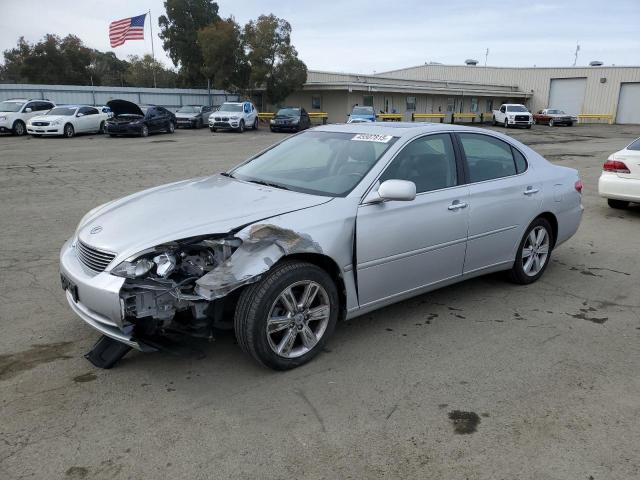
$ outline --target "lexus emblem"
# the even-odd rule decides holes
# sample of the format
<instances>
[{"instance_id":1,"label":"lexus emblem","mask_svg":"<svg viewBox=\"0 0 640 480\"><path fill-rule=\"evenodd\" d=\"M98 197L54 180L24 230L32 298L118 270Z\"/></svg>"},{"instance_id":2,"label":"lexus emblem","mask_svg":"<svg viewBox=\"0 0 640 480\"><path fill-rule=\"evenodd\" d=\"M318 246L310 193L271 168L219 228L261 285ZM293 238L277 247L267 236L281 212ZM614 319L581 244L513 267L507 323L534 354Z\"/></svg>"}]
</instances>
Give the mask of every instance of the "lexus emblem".
<instances>
[{"instance_id":1,"label":"lexus emblem","mask_svg":"<svg viewBox=\"0 0 640 480\"><path fill-rule=\"evenodd\" d=\"M101 226L94 226L90 231L89 233L92 234L96 234L102 231L103 229L103 227Z\"/></svg>"}]
</instances>

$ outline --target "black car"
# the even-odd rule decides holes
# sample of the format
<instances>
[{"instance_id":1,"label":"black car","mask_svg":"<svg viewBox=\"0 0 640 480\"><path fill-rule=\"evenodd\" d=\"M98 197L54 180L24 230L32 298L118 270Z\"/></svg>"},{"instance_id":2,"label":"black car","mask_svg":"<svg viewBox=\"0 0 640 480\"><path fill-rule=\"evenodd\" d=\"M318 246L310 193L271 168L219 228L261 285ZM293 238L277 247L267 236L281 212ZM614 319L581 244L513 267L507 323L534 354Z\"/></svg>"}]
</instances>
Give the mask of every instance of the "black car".
<instances>
[{"instance_id":1,"label":"black car","mask_svg":"<svg viewBox=\"0 0 640 480\"><path fill-rule=\"evenodd\" d=\"M206 125L208 125L209 117L213 111L213 107L202 105L184 105L176 111L177 126L180 127L197 128L201 128Z\"/></svg>"},{"instance_id":2,"label":"black car","mask_svg":"<svg viewBox=\"0 0 640 480\"><path fill-rule=\"evenodd\" d=\"M132 102L124 100L113 100L106 103L114 115L106 121L106 131L110 136L125 135L136 135L145 137L150 133L159 132L174 133L176 126L176 118L174 114L163 107L151 105L147 106L140 106Z\"/></svg>"},{"instance_id":3,"label":"black car","mask_svg":"<svg viewBox=\"0 0 640 480\"><path fill-rule=\"evenodd\" d=\"M297 132L309 128L311 124L309 115L304 108L298 107L285 107L278 110L278 111L270 122L270 128L272 132L285 131L293 131Z\"/></svg>"}]
</instances>

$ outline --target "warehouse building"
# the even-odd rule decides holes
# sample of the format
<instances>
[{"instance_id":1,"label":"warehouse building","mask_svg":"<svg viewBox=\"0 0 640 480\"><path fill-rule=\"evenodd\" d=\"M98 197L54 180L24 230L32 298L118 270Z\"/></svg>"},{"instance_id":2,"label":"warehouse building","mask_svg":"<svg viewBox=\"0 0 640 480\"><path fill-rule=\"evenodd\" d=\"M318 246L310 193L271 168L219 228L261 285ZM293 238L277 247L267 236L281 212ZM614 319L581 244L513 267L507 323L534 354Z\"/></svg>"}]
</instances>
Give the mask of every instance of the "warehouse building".
<instances>
[{"instance_id":1,"label":"warehouse building","mask_svg":"<svg viewBox=\"0 0 640 480\"><path fill-rule=\"evenodd\" d=\"M505 102L524 103L534 112L547 107L561 109L574 115L585 114L611 115L612 122L626 124L640 124L640 67L620 67L598 65L587 67L549 68L527 68L483 67L471 64L457 65L426 64L372 75L348 74L310 70L303 89L289 96L284 103L288 105L299 105L311 111L328 112L330 122L344 122L354 105L371 105L378 112L402 114L404 120L411 120L413 113L440 113L446 115L445 121L450 121L452 113L475 113L477 122L481 113L486 120L489 112Z\"/></svg>"}]
</instances>

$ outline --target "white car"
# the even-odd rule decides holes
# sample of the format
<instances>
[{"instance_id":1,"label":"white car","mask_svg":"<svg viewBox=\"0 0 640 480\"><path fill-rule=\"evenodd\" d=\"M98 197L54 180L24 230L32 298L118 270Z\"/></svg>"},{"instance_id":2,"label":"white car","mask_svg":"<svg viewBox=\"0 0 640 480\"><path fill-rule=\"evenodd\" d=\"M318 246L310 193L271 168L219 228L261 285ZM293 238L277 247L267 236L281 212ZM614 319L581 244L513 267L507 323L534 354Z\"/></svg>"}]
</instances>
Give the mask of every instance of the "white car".
<instances>
[{"instance_id":1,"label":"white car","mask_svg":"<svg viewBox=\"0 0 640 480\"><path fill-rule=\"evenodd\" d=\"M504 104L497 110L493 110L493 125L501 124L506 128L514 126L524 126L527 128L531 128L533 121L533 116L523 104Z\"/></svg>"},{"instance_id":2,"label":"white car","mask_svg":"<svg viewBox=\"0 0 640 480\"><path fill-rule=\"evenodd\" d=\"M226 129L235 130L241 133L247 128L258 129L258 112L253 103L247 101L245 102L226 102L221 105L220 109L209 116L208 124L211 132L215 132L219 129Z\"/></svg>"},{"instance_id":3,"label":"white car","mask_svg":"<svg viewBox=\"0 0 640 480\"><path fill-rule=\"evenodd\" d=\"M22 99L12 99L0 102L0 133L12 133L19 136L26 134L27 130L26 126L29 119L35 116L44 114L56 106L53 102L46 100Z\"/></svg>"},{"instance_id":4,"label":"white car","mask_svg":"<svg viewBox=\"0 0 640 480\"><path fill-rule=\"evenodd\" d=\"M640 203L640 137L623 149L610 155L604 164L602 173L599 179L598 188L600 196L608 199L608 205L613 208L627 208L630 202Z\"/></svg>"},{"instance_id":5,"label":"white car","mask_svg":"<svg viewBox=\"0 0 640 480\"><path fill-rule=\"evenodd\" d=\"M34 136L63 136L70 138L79 133L103 133L108 114L100 111L95 107L83 105L65 105L63 106L57 106L44 115L33 117L27 122L27 132Z\"/></svg>"}]
</instances>

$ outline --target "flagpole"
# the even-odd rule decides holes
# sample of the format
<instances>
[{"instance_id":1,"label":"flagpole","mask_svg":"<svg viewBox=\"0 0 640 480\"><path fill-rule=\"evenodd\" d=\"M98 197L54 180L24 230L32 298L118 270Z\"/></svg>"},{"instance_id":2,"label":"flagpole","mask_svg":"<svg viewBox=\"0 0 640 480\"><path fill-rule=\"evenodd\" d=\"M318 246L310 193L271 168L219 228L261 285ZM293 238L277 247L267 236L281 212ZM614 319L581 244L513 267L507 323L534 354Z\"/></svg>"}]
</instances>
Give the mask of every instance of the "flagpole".
<instances>
[{"instance_id":1,"label":"flagpole","mask_svg":"<svg viewBox=\"0 0 640 480\"><path fill-rule=\"evenodd\" d=\"M151 42L152 50L153 63L152 67L153 77L154 88L157 88L156 78L155 65L155 61L154 42L152 24L151 11L149 10L148 12L150 27Z\"/></svg>"}]
</instances>

